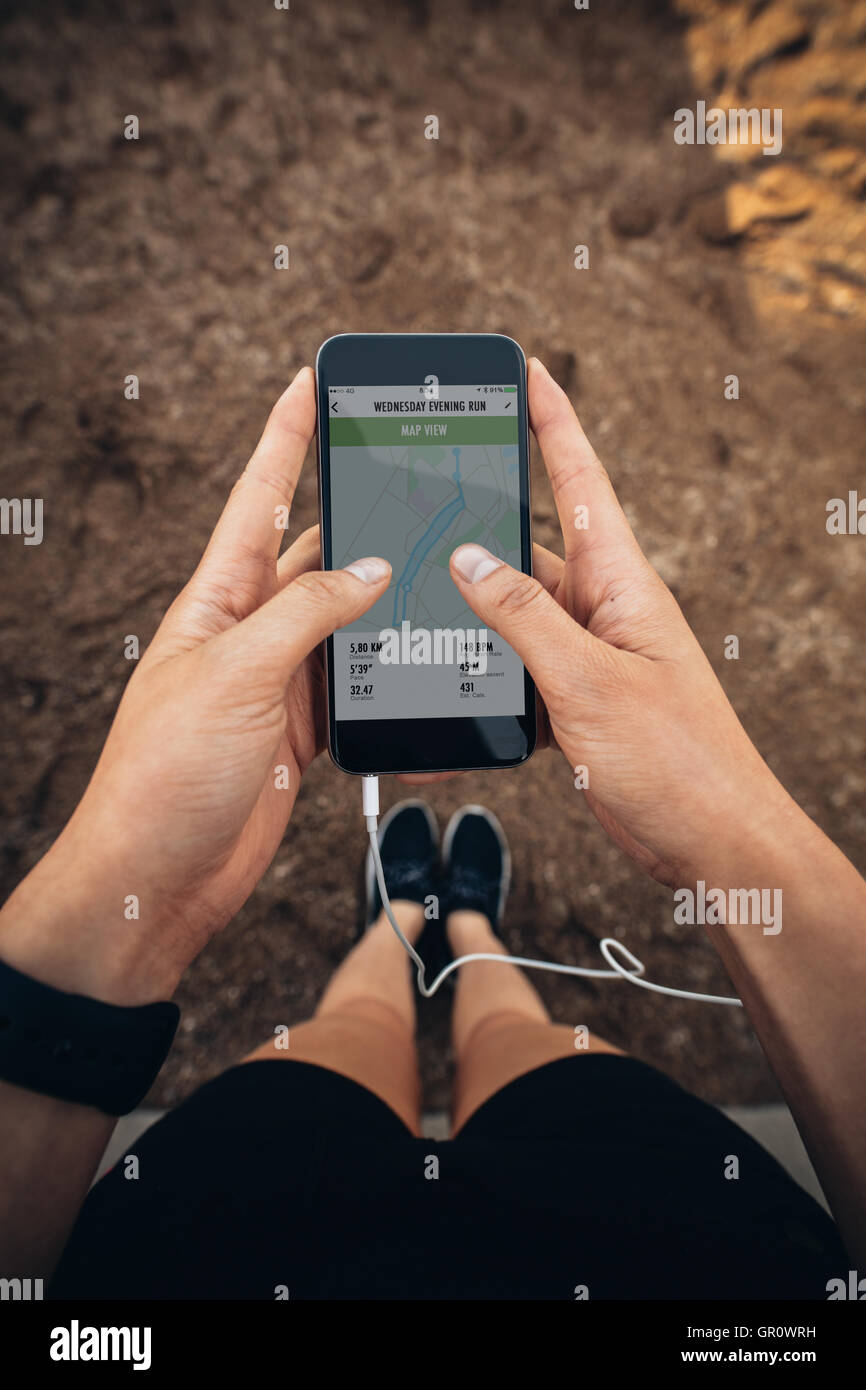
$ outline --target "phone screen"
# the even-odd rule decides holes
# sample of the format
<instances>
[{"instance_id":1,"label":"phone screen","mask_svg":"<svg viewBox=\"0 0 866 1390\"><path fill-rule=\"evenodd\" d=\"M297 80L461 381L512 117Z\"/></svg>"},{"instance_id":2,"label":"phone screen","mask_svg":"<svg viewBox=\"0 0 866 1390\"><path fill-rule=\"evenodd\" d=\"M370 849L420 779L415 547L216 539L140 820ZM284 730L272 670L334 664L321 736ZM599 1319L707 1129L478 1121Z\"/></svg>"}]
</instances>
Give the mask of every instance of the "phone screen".
<instances>
[{"instance_id":1,"label":"phone screen","mask_svg":"<svg viewBox=\"0 0 866 1390\"><path fill-rule=\"evenodd\" d=\"M370 554L389 559L393 580L383 597L362 618L333 634L333 683L334 715L339 722L525 715L526 684L522 662L510 646L481 623L451 580L448 561L457 546L474 541L519 570L522 551L518 388L512 383L423 384L387 385L327 384L331 564L335 569Z\"/></svg>"}]
</instances>

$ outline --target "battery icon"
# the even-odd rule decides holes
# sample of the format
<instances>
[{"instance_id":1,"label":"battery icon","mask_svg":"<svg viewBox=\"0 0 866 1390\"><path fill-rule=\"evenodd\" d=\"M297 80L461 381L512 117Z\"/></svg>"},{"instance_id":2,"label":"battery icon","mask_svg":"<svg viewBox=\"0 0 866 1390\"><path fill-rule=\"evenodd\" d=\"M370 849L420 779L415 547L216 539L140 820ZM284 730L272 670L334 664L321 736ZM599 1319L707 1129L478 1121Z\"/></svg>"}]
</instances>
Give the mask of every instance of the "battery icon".
<instances>
[{"instance_id":1,"label":"battery icon","mask_svg":"<svg viewBox=\"0 0 866 1390\"><path fill-rule=\"evenodd\" d=\"M506 386L502 389L506 392L516 392L517 390L516 386Z\"/></svg>"}]
</instances>

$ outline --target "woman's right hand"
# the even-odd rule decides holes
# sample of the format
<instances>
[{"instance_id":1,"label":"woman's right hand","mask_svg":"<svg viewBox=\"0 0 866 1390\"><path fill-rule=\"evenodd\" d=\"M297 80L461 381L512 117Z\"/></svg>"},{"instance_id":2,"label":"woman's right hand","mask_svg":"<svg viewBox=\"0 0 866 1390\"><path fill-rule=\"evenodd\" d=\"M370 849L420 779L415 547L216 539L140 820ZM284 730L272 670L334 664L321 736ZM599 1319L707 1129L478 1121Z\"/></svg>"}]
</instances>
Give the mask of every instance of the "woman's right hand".
<instances>
[{"instance_id":1,"label":"woman's right hand","mask_svg":"<svg viewBox=\"0 0 866 1390\"><path fill-rule=\"evenodd\" d=\"M784 932L780 911L772 933L743 926L742 920L706 925L794 1115L853 1260L866 1260L866 1127L864 1120L862 1066L866 1036L862 1002L866 988L866 883L783 789L752 746L670 591L645 559L565 395L535 360L528 375L531 423L544 455L564 536L565 561L535 549L535 578L523 575L471 544L454 551L451 576L481 622L512 644L536 680L553 736L570 764L588 769L587 800L603 826L637 863L671 887L693 890L700 879L720 889L770 887L784 896ZM574 525L580 506L589 508L586 530Z\"/></svg>"},{"instance_id":2,"label":"woman's right hand","mask_svg":"<svg viewBox=\"0 0 866 1390\"><path fill-rule=\"evenodd\" d=\"M535 546L535 579L513 569L476 544L461 546L451 558L451 577L478 617L516 650L532 674L546 709L552 734L572 769L586 768L586 798L602 826L639 865L671 887L688 884L737 854L738 841L778 829L780 820L798 811L750 742L671 592L643 555L604 470L593 451L566 396L539 361L531 359L528 378L530 419L549 474L563 535L564 560Z\"/></svg>"}]
</instances>

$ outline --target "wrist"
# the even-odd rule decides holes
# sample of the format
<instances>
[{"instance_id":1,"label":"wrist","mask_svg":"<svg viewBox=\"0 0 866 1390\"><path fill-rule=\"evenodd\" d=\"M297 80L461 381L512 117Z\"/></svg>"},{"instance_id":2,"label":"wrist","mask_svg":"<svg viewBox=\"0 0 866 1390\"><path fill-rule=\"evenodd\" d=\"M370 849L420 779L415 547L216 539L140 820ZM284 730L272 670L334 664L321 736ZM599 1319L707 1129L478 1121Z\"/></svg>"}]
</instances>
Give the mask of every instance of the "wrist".
<instances>
[{"instance_id":1,"label":"wrist","mask_svg":"<svg viewBox=\"0 0 866 1390\"><path fill-rule=\"evenodd\" d=\"M763 767L761 773L751 781L738 784L729 797L718 800L724 811L712 818L712 829L701 837L700 847L688 860L683 886L702 880L709 887L743 887L758 886L770 888L776 886L770 879L784 871L786 876L808 861L822 844L832 848L821 831L768 769Z\"/></svg>"},{"instance_id":2,"label":"wrist","mask_svg":"<svg viewBox=\"0 0 866 1390\"><path fill-rule=\"evenodd\" d=\"M175 935L168 932L163 918L158 922L128 901L109 859L85 863L62 837L14 892L0 913L0 958L19 971L65 992L80 994L125 1007L170 999L193 953L187 957ZM138 910L139 916L125 915Z\"/></svg>"}]
</instances>

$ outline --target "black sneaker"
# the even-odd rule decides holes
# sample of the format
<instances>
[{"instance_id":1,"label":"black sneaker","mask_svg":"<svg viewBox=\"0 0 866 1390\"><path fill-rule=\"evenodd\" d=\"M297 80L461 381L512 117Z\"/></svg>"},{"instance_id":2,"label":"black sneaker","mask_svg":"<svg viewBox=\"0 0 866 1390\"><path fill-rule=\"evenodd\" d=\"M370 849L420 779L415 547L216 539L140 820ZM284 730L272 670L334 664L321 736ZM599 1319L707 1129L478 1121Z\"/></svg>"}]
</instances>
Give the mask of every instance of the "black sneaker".
<instances>
[{"instance_id":1,"label":"black sneaker","mask_svg":"<svg viewBox=\"0 0 866 1390\"><path fill-rule=\"evenodd\" d=\"M427 897L436 892L439 848L439 831L435 817L425 802L416 799L398 802L382 816L378 826L378 841L388 896L392 902L402 899L424 904ZM366 925L371 926L383 909L372 851L368 846L365 869L366 893Z\"/></svg>"},{"instance_id":2,"label":"black sneaker","mask_svg":"<svg viewBox=\"0 0 866 1390\"><path fill-rule=\"evenodd\" d=\"M451 818L445 832L442 849L445 886L443 907L445 916L457 910L473 910L487 917L495 931L499 928L511 879L511 857L505 834L497 818L485 806L469 805L458 810Z\"/></svg>"}]
</instances>

